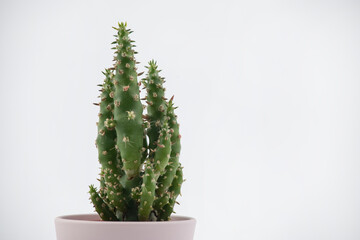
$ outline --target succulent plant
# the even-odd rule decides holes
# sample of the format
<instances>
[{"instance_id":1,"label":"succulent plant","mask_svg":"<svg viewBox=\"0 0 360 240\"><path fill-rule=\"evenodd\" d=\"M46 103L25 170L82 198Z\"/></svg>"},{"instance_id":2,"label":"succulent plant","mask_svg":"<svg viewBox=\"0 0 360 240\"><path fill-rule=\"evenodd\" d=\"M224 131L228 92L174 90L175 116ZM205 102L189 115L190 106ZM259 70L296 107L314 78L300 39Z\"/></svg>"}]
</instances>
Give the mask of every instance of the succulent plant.
<instances>
[{"instance_id":1,"label":"succulent plant","mask_svg":"<svg viewBox=\"0 0 360 240\"><path fill-rule=\"evenodd\" d=\"M165 97L164 78L159 75L160 71L154 59L146 67L148 71L146 77L138 82L138 78L142 73L137 74L134 45L129 36L132 32L125 23L120 23L114 28L117 32L116 39L113 43L115 52L113 67L104 70L105 79L103 83L99 85L101 89L100 102L95 104L100 107L98 127L98 135L96 140L99 162L101 166L99 191L91 184L89 193L91 201L102 220L107 221L164 221L169 220L172 213L183 182L183 174L179 159L181 146L180 142L179 125L177 121L177 117L174 112L173 97L168 101ZM141 99L139 87L143 84L147 93L145 98ZM147 106L142 104L141 100L145 100ZM146 110L147 114L142 113Z\"/></svg>"}]
</instances>

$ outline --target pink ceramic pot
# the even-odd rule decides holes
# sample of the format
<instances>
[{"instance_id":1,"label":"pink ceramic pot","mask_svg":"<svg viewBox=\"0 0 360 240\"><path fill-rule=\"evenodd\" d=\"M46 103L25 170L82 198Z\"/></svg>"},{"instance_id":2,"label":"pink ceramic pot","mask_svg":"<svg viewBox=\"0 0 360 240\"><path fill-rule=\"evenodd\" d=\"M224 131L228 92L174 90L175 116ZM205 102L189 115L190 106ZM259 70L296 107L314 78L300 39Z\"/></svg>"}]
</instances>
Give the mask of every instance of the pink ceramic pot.
<instances>
[{"instance_id":1,"label":"pink ceramic pot","mask_svg":"<svg viewBox=\"0 0 360 240\"><path fill-rule=\"evenodd\" d=\"M55 220L55 224L57 240L193 240L196 222L194 218L179 216L172 216L171 221L157 222L120 222L100 221L98 214L84 214L80 215L70 215L58 217Z\"/></svg>"}]
</instances>

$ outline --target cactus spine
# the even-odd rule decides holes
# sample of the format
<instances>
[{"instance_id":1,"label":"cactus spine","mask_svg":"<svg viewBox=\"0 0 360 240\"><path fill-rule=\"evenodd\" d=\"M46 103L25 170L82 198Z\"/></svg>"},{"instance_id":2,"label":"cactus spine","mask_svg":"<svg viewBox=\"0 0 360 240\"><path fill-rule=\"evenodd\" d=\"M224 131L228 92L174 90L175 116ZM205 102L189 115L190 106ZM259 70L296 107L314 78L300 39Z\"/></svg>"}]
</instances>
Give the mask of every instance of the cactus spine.
<instances>
[{"instance_id":1,"label":"cactus spine","mask_svg":"<svg viewBox=\"0 0 360 240\"><path fill-rule=\"evenodd\" d=\"M155 60L149 62L147 75L142 81L147 93L145 98L147 107L141 104L138 76L137 72L134 47L133 42L130 38L131 30L127 28L126 23L119 23L117 29L116 39L113 43L115 47L114 66L104 71L105 79L101 86L100 102L96 104L100 106L98 129L98 135L96 141L99 161L101 165L100 182L100 190L90 185L90 198L101 219L105 221L164 221L169 220L183 181L182 170L179 163L180 143L179 125L174 112L173 97L169 102L165 97L164 78L159 75L160 71ZM143 108L146 108L147 115L143 115Z\"/></svg>"}]
</instances>

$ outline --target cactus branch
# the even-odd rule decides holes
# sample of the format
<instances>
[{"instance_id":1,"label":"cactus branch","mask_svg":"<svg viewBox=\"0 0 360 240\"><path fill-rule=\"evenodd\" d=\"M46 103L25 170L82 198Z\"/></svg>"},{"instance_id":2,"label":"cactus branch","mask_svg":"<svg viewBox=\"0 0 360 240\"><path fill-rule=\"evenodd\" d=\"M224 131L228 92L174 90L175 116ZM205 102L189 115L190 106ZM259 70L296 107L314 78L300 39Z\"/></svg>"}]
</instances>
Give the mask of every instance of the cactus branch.
<instances>
[{"instance_id":1,"label":"cactus branch","mask_svg":"<svg viewBox=\"0 0 360 240\"><path fill-rule=\"evenodd\" d=\"M143 146L143 134L142 105L139 99L139 88L137 80L137 75L135 63L134 52L132 48L129 35L130 31L126 28L126 24L119 24L117 36L115 71L114 84L115 88L114 97L114 118L116 122L117 146L119 148L126 176L131 179L137 176L140 172L142 148Z\"/></svg>"},{"instance_id":2,"label":"cactus branch","mask_svg":"<svg viewBox=\"0 0 360 240\"><path fill-rule=\"evenodd\" d=\"M140 221L144 221L149 220L150 213L153 209L153 207L152 206L155 198L155 194L156 182L155 177L154 170L150 161L147 161L145 167L145 172L143 176L143 181L141 189L140 203L139 208L139 219Z\"/></svg>"},{"instance_id":3,"label":"cactus branch","mask_svg":"<svg viewBox=\"0 0 360 240\"><path fill-rule=\"evenodd\" d=\"M171 137L171 152L170 156L169 163L166 167L165 172L159 177L158 182L158 187L157 192L156 190L157 195L161 195L168 190L174 178L176 172L179 166L179 159L181 147L180 141L179 126L176 115L175 116L173 102L173 96L167 104L167 115Z\"/></svg>"},{"instance_id":4,"label":"cactus branch","mask_svg":"<svg viewBox=\"0 0 360 240\"><path fill-rule=\"evenodd\" d=\"M118 220L114 214L100 196L97 192L96 188L92 185L89 186L90 190L89 192L90 194L90 198L94 206L97 213L98 213L102 220L107 221L116 221Z\"/></svg>"},{"instance_id":5,"label":"cactus branch","mask_svg":"<svg viewBox=\"0 0 360 240\"><path fill-rule=\"evenodd\" d=\"M162 126L165 119L166 111L166 103L164 99L164 94L165 90L163 86L163 81L159 74L160 70L158 70L157 64L153 59L149 63L147 75L143 82L143 83L146 88L147 93L146 100L148 104L147 111L147 115L150 125L147 132L149 139L149 147L151 150L155 150L157 146L156 144L158 140L160 131ZM150 153L150 157L153 157L152 153Z\"/></svg>"}]
</instances>

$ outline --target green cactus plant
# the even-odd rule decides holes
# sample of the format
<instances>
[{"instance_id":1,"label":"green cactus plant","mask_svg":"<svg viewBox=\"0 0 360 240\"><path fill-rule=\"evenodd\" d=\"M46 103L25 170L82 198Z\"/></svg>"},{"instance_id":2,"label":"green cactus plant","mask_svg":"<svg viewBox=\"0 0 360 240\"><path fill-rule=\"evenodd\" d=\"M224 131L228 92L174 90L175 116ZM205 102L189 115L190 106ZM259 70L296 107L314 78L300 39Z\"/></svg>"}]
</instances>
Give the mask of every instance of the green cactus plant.
<instances>
[{"instance_id":1,"label":"green cactus plant","mask_svg":"<svg viewBox=\"0 0 360 240\"><path fill-rule=\"evenodd\" d=\"M165 97L164 78L159 75L160 71L155 61L151 60L147 66L148 71L146 77L139 82L137 78L143 73L137 73L134 47L133 42L130 38L131 30L127 28L127 23L119 23L118 27L114 28L117 32L116 39L113 43L115 47L114 66L104 71L105 79L103 83L99 85L101 89L100 102L95 104L100 107L98 127L98 135L96 141L99 162L101 166L100 180L100 187L98 191L92 184L90 188L90 199L94 206L95 210L104 221L166 221L170 219L177 198L180 193L183 177L182 168L179 162L179 158L181 146L180 142L179 125L174 111L173 96L168 102ZM147 93L145 99L140 99L140 92L139 87L142 83ZM142 104L141 100L145 100L147 106ZM142 113L146 108L147 114Z\"/></svg>"}]
</instances>

